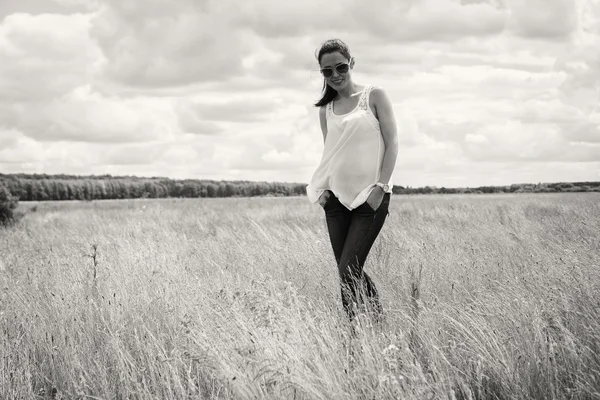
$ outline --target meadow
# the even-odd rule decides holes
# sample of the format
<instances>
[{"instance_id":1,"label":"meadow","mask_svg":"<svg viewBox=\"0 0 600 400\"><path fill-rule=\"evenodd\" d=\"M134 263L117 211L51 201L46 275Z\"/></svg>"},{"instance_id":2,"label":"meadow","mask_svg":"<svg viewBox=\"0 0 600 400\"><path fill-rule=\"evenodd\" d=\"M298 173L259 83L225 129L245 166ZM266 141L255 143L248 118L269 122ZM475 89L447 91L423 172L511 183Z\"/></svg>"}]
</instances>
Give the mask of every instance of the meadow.
<instances>
[{"instance_id":1,"label":"meadow","mask_svg":"<svg viewBox=\"0 0 600 400\"><path fill-rule=\"evenodd\" d=\"M386 318L380 326L363 317L354 336L341 308L337 271L327 235L323 211L302 197L272 198L184 199L20 203L24 217L16 227L0 228L0 399L64 398L79 399L600 399L600 193L437 195L392 196L388 219L368 258L366 268L379 288Z\"/></svg>"}]
</instances>

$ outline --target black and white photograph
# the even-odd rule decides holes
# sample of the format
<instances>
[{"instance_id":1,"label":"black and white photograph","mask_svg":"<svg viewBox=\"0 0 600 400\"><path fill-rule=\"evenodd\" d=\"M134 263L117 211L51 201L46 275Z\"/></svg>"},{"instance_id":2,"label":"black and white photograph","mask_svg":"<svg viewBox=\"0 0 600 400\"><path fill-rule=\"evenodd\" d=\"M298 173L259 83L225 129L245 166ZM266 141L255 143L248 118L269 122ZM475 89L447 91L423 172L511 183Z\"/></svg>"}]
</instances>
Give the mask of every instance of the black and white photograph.
<instances>
[{"instance_id":1,"label":"black and white photograph","mask_svg":"<svg viewBox=\"0 0 600 400\"><path fill-rule=\"evenodd\" d=\"M0 400L116 400L151 399L388 400L600 400L600 0L0 0Z\"/></svg>"}]
</instances>

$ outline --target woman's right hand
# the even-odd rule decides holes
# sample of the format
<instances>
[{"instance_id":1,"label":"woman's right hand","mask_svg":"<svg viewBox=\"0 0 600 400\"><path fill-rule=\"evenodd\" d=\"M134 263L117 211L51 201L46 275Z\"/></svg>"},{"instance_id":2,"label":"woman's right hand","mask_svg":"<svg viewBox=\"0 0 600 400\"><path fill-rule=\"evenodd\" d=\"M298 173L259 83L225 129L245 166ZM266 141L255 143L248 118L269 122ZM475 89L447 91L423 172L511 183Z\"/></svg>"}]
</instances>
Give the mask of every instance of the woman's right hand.
<instances>
[{"instance_id":1,"label":"woman's right hand","mask_svg":"<svg viewBox=\"0 0 600 400\"><path fill-rule=\"evenodd\" d=\"M320 207L324 207L327 201L331 195L331 193L329 190L325 190L320 196L318 200L318 203L322 206Z\"/></svg>"}]
</instances>

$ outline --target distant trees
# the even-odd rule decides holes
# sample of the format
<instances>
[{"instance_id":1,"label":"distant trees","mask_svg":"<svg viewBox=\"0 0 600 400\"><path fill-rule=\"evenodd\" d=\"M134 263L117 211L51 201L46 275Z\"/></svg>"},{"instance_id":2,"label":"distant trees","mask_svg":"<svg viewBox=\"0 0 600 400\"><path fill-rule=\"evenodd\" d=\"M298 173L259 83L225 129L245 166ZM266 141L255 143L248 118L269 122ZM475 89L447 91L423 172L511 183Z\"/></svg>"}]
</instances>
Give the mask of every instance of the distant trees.
<instances>
[{"instance_id":1,"label":"distant trees","mask_svg":"<svg viewBox=\"0 0 600 400\"><path fill-rule=\"evenodd\" d=\"M64 200L88 200L173 197L194 198L274 196L301 196L306 194L306 184L302 183L196 180L197 179L173 180L166 178L113 177L109 175L95 176L48 175L42 174L16 174L8 175L0 174L0 187L4 187L4 197L8 199L6 192L15 200L29 201ZM429 186L415 188L399 186L393 186L394 194L413 194L520 193L600 191L600 182L560 182L558 183L514 184L507 186L483 186L471 188L452 188ZM4 200L5 204L14 204ZM9 210L7 206L2 210Z\"/></svg>"},{"instance_id":2,"label":"distant trees","mask_svg":"<svg viewBox=\"0 0 600 400\"><path fill-rule=\"evenodd\" d=\"M471 188L439 188L428 186L416 188L397 186L393 187L393 192L397 194L451 194L460 193L464 194L477 193L485 194L494 193L536 193L559 192L592 192L590 191L600 192L600 182L564 182L560 183L517 184L507 186L483 186Z\"/></svg>"},{"instance_id":3,"label":"distant trees","mask_svg":"<svg viewBox=\"0 0 600 400\"><path fill-rule=\"evenodd\" d=\"M13 212L18 205L18 200L16 197L12 196L8 188L0 182L0 226L7 225L14 220L14 216Z\"/></svg>"},{"instance_id":4,"label":"distant trees","mask_svg":"<svg viewBox=\"0 0 600 400\"><path fill-rule=\"evenodd\" d=\"M185 197L189 198L208 197L288 196L305 194L306 184L296 183L196 180L192 179L184 180L174 180L162 178L114 177L109 175L97 176L73 176L63 175L17 174L8 175L0 174L0 183L6 187L11 195L23 201L66 200L89 200L143 198Z\"/></svg>"}]
</instances>

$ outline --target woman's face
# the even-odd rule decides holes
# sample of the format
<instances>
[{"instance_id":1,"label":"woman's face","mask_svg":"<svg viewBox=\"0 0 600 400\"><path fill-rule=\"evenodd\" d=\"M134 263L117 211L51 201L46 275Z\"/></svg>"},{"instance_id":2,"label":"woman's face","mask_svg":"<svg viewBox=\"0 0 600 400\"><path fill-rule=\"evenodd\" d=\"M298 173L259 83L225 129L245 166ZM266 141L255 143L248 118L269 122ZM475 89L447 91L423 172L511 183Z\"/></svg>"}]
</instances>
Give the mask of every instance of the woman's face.
<instances>
[{"instance_id":1,"label":"woman's face","mask_svg":"<svg viewBox=\"0 0 600 400\"><path fill-rule=\"evenodd\" d=\"M351 79L351 69L354 65L354 59L348 60L345 56L338 52L324 54L321 58L320 65L325 81L335 90L339 90L346 86ZM342 69L342 72L338 71ZM343 72L345 70L348 72Z\"/></svg>"}]
</instances>

